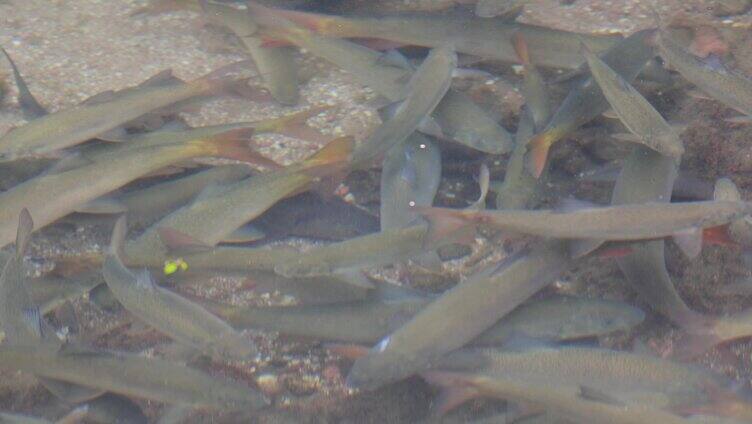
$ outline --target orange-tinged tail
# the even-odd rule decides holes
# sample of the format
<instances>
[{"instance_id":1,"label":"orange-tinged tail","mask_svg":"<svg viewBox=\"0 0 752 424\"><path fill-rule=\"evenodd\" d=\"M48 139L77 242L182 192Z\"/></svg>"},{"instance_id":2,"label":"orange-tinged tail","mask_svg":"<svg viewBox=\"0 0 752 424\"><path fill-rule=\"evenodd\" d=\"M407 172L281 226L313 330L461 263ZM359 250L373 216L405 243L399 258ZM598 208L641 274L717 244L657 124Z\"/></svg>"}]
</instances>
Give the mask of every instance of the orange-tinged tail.
<instances>
[{"instance_id":1,"label":"orange-tinged tail","mask_svg":"<svg viewBox=\"0 0 752 424\"><path fill-rule=\"evenodd\" d=\"M324 105L322 106L315 106L310 109L284 116L280 118L265 122L255 128L257 132L274 132L294 138L305 140L322 146L329 138L318 131L306 125L306 121L310 118L332 108L332 106Z\"/></svg>"},{"instance_id":2,"label":"orange-tinged tail","mask_svg":"<svg viewBox=\"0 0 752 424\"><path fill-rule=\"evenodd\" d=\"M264 25L280 18L287 20L302 26L322 35L339 36L350 36L350 34L343 32L346 26L342 24L347 23L347 19L336 16L282 9L270 8L249 0L247 3L248 9L255 21Z\"/></svg>"},{"instance_id":3,"label":"orange-tinged tail","mask_svg":"<svg viewBox=\"0 0 752 424\"><path fill-rule=\"evenodd\" d=\"M331 352L339 355L347 359L352 360L356 360L364 356L369 352L370 348L366 346L355 344L327 343L324 347Z\"/></svg>"},{"instance_id":4,"label":"orange-tinged tail","mask_svg":"<svg viewBox=\"0 0 752 424\"><path fill-rule=\"evenodd\" d=\"M447 240L452 240L461 243L473 243L475 236L475 227L471 224L473 220L461 210L445 208L421 207L417 207L414 209L428 220L428 233L426 238L425 245L430 246L443 244Z\"/></svg>"},{"instance_id":5,"label":"orange-tinged tail","mask_svg":"<svg viewBox=\"0 0 752 424\"><path fill-rule=\"evenodd\" d=\"M736 242L729 236L728 229L728 223L727 225L705 228L703 231L703 240L705 244L710 245L716 245L734 247L739 247L740 245Z\"/></svg>"},{"instance_id":6,"label":"orange-tinged tail","mask_svg":"<svg viewBox=\"0 0 752 424\"><path fill-rule=\"evenodd\" d=\"M546 131L533 137L528 143L528 148L526 164L529 171L535 178L539 178L545 168L548 155L552 143L552 139Z\"/></svg>"},{"instance_id":7,"label":"orange-tinged tail","mask_svg":"<svg viewBox=\"0 0 752 424\"><path fill-rule=\"evenodd\" d=\"M282 167L275 162L255 152L249 147L248 143L255 131L250 128L240 128L224 132L202 141L209 147L210 155L247 162L274 169Z\"/></svg>"},{"instance_id":8,"label":"orange-tinged tail","mask_svg":"<svg viewBox=\"0 0 752 424\"><path fill-rule=\"evenodd\" d=\"M529 66L531 62L530 61L529 52L527 43L522 35L517 31L512 37L512 43L516 53L522 64L526 66Z\"/></svg>"},{"instance_id":9,"label":"orange-tinged tail","mask_svg":"<svg viewBox=\"0 0 752 424\"><path fill-rule=\"evenodd\" d=\"M302 167L305 172L315 176L324 175L330 175L341 169L347 163L351 157L354 146L354 138L350 135L332 140L325 146L302 163Z\"/></svg>"}]
</instances>

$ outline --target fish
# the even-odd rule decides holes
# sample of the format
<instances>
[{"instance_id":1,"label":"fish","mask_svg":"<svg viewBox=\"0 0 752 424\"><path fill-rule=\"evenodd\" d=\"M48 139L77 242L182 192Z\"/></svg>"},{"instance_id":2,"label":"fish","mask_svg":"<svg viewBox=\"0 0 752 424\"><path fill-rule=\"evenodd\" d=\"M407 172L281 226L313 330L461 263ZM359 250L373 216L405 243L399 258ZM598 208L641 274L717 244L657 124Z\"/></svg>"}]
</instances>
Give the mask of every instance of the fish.
<instances>
[{"instance_id":1,"label":"fish","mask_svg":"<svg viewBox=\"0 0 752 424\"><path fill-rule=\"evenodd\" d=\"M480 394L534 405L564 417L567 421L624 424L640 424L650 422L673 424L688 424L696 422L665 410L648 406L640 403L626 403L613 399L607 395L599 395L602 399L593 399L592 390L574 385L565 386L544 384L533 384L518 380L497 379L480 372L468 372L435 371L426 374L426 378L432 383L453 389L458 387L465 392L471 392L475 395Z\"/></svg>"},{"instance_id":2,"label":"fish","mask_svg":"<svg viewBox=\"0 0 752 424\"><path fill-rule=\"evenodd\" d=\"M161 85L153 85L131 90L117 96L113 100L93 101L46 115L14 129L0 137L0 160L13 160L23 157L50 154L64 148L79 144L135 119L151 111L159 109L196 97L224 91L244 81L223 78L216 73L221 69L188 83Z\"/></svg>"},{"instance_id":3,"label":"fish","mask_svg":"<svg viewBox=\"0 0 752 424\"><path fill-rule=\"evenodd\" d=\"M415 131L423 119L433 111L447 92L451 84L453 70L456 68L457 55L450 47L440 47L431 50L429 54L407 83L407 95L393 116L377 128L367 139L357 146L353 153L351 165L353 169L368 167L376 158L380 158L393 146L403 141Z\"/></svg>"},{"instance_id":4,"label":"fish","mask_svg":"<svg viewBox=\"0 0 752 424\"><path fill-rule=\"evenodd\" d=\"M22 109L24 116L27 120L30 120L41 117L48 114L47 109L40 104L30 91L29 88L12 58L4 48L0 47L0 51L4 54L8 62L11 67L18 91L18 102Z\"/></svg>"},{"instance_id":5,"label":"fish","mask_svg":"<svg viewBox=\"0 0 752 424\"><path fill-rule=\"evenodd\" d=\"M123 395L169 403L182 403L199 406L218 408L262 408L268 403L261 394L247 386L232 381L214 377L202 371L169 360L126 353L84 350L72 348L41 348L37 346L18 346L4 344L0 346L0 369L14 372L21 371L47 378L60 380Z\"/></svg>"},{"instance_id":6,"label":"fish","mask_svg":"<svg viewBox=\"0 0 752 424\"><path fill-rule=\"evenodd\" d=\"M634 140L651 148L668 157L678 158L684 154L684 146L675 129L667 123L661 115L634 87L583 45L583 50L593 77L598 84L603 94L621 121L636 138Z\"/></svg>"},{"instance_id":7,"label":"fish","mask_svg":"<svg viewBox=\"0 0 752 424\"><path fill-rule=\"evenodd\" d=\"M318 177L337 172L350 164L353 137L342 137L335 140L304 161L273 172L262 174L224 186L210 186L200 193L193 202L178 209L156 222L135 239L126 243L124 257L127 263L133 265L145 265L163 261L167 259L168 250L162 241L161 234L166 230L175 230L208 249L226 238L240 227L257 217L280 200L306 188Z\"/></svg>"},{"instance_id":8,"label":"fish","mask_svg":"<svg viewBox=\"0 0 752 424\"><path fill-rule=\"evenodd\" d=\"M5 246L13 240L15 229L13 223L20 210L26 207L34 217L37 230L74 211L81 205L116 189L131 181L151 172L169 165L197 157L216 156L232 158L238 160L255 161L261 156L252 152L246 144L253 131L245 129L229 131L206 139L194 139L184 143L157 145L152 147L147 143L139 143L138 146L126 142L123 154L116 150L109 154L102 160L64 172L45 174L31 179L0 194L0 242L0 246ZM80 184L86 180L89 184Z\"/></svg>"},{"instance_id":9,"label":"fish","mask_svg":"<svg viewBox=\"0 0 752 424\"><path fill-rule=\"evenodd\" d=\"M525 99L525 103L533 118L533 122L536 129L541 129L549 120L551 116L551 106L550 95L548 91L546 82L535 64L531 61L529 47L524 37L519 33L514 35L512 40L515 51L523 67L524 80L521 90Z\"/></svg>"},{"instance_id":10,"label":"fish","mask_svg":"<svg viewBox=\"0 0 752 424\"><path fill-rule=\"evenodd\" d=\"M380 226L382 231L397 228L401 228L411 224L418 216L414 209L417 206L430 206L438 189L441 175L441 155L437 146L424 136L414 133L403 142L392 147L387 153L382 166L380 189Z\"/></svg>"},{"instance_id":11,"label":"fish","mask_svg":"<svg viewBox=\"0 0 752 424\"><path fill-rule=\"evenodd\" d=\"M385 337L362 357L356 360L347 377L347 385L352 388L373 389L424 370L433 361L445 354L461 347L487 329L549 283L571 264L563 244L556 242L548 242L536 246L528 252L521 252L506 258L499 264L493 264L476 272L464 282L447 291L398 329Z\"/></svg>"},{"instance_id":12,"label":"fish","mask_svg":"<svg viewBox=\"0 0 752 424\"><path fill-rule=\"evenodd\" d=\"M398 102L404 99L406 91L406 83L413 71L406 67L384 66L383 61L383 54L352 42L318 35L278 16L270 15L265 8L253 6L253 10L262 32L284 39L326 60L347 71L359 82L371 88L390 102ZM498 154L507 152L512 149L513 142L509 133L466 95L457 90L450 88L434 110L432 116L443 137L487 153Z\"/></svg>"},{"instance_id":13,"label":"fish","mask_svg":"<svg viewBox=\"0 0 752 424\"><path fill-rule=\"evenodd\" d=\"M511 42L511 36L515 33L521 33L528 42L533 63L546 67L574 69L583 62L579 52L579 42L581 37L592 50L601 52L615 45L622 37L615 36L580 34L531 25L505 22L504 20L461 16L420 14L400 15L388 15L376 17L348 17L301 12L288 10L264 8L255 2L249 2L249 10L255 14L266 12L285 18L324 36L352 38L373 38L432 48L451 45L459 52L516 64L518 60Z\"/></svg>"},{"instance_id":14,"label":"fish","mask_svg":"<svg viewBox=\"0 0 752 424\"><path fill-rule=\"evenodd\" d=\"M74 278L66 278L47 276L28 279L27 286L31 299L32 304L37 306L41 314L44 315L56 309L68 301L79 298L89 292L103 282L100 272L90 272L78 275Z\"/></svg>"},{"instance_id":15,"label":"fish","mask_svg":"<svg viewBox=\"0 0 752 424\"><path fill-rule=\"evenodd\" d=\"M670 67L678 71L682 77L696 86L705 93L723 104L743 114L740 120L748 123L752 118L752 79L733 70L723 67L719 69L706 63L686 50L664 30L658 33L657 43L659 54Z\"/></svg>"},{"instance_id":16,"label":"fish","mask_svg":"<svg viewBox=\"0 0 752 424\"><path fill-rule=\"evenodd\" d=\"M571 90L543 130L538 133L530 140L527 161L528 169L538 178L542 172L545 166L550 146L571 132L600 115L608 109L609 105L600 88L593 78L589 76L580 80ZM629 82L633 80L645 65L654 55L654 48L649 44L649 40L654 37L655 30L642 30L629 36L602 54L601 59L625 80ZM525 34L525 40L530 44L531 40Z\"/></svg>"},{"instance_id":17,"label":"fish","mask_svg":"<svg viewBox=\"0 0 752 424\"><path fill-rule=\"evenodd\" d=\"M114 198L122 207L127 212L129 224L136 227L145 227L151 224L168 213L189 202L205 188L215 184L227 184L247 177L252 173L247 165L224 165L209 168L178 179L156 184L140 190L130 191Z\"/></svg>"},{"instance_id":18,"label":"fish","mask_svg":"<svg viewBox=\"0 0 752 424\"><path fill-rule=\"evenodd\" d=\"M396 298L374 294L363 300L321 305L304 305L271 307L235 306L220 304L203 299L198 301L239 329L255 329L278 332L283 335L327 341L363 344L375 344L427 306L435 298L421 295L403 295ZM644 312L621 302L563 296L553 296L542 300L529 302L520 306L470 342L469 346L498 346L518 337L536 340L570 340L602 335L631 329L644 319Z\"/></svg>"},{"instance_id":19,"label":"fish","mask_svg":"<svg viewBox=\"0 0 752 424\"><path fill-rule=\"evenodd\" d=\"M731 240L736 243L743 246L752 246L752 217L746 215L730 223L727 232ZM741 200L741 195L735 184L730 179L722 178L716 181L714 188L714 199L719 200L727 200L736 201Z\"/></svg>"},{"instance_id":20,"label":"fish","mask_svg":"<svg viewBox=\"0 0 752 424\"><path fill-rule=\"evenodd\" d=\"M200 306L179 295L157 286L147 270L136 274L124 266L120 258L126 231L125 217L121 217L116 222L109 251L103 265L103 275L108 286L118 301L132 314L149 325L166 334L179 343L189 346L213 356L229 359L246 359L257 351L248 338L237 332L229 325Z\"/></svg>"},{"instance_id":21,"label":"fish","mask_svg":"<svg viewBox=\"0 0 752 424\"><path fill-rule=\"evenodd\" d=\"M283 239L289 237L299 237L311 239L335 241L341 241L379 231L379 220L370 213L337 197L326 198L314 192L307 192L282 200L253 221L254 225L261 229L266 235L266 240Z\"/></svg>"},{"instance_id":22,"label":"fish","mask_svg":"<svg viewBox=\"0 0 752 424\"><path fill-rule=\"evenodd\" d=\"M446 220L459 220L476 225L486 226L515 233L528 234L543 237L570 239L638 240L659 238L673 235L685 229L714 227L725 224L748 214L752 211L752 206L744 202L714 201L702 201L698 202L674 203L655 202L599 207L576 206L571 210L519 210L485 211L462 210L445 208L416 208L431 221Z\"/></svg>"},{"instance_id":23,"label":"fish","mask_svg":"<svg viewBox=\"0 0 752 424\"><path fill-rule=\"evenodd\" d=\"M684 325L685 333L674 343L673 354L677 359L686 360L699 356L722 344L752 336L752 309L749 308L733 314L717 317L708 317L702 324Z\"/></svg>"},{"instance_id":24,"label":"fish","mask_svg":"<svg viewBox=\"0 0 752 424\"><path fill-rule=\"evenodd\" d=\"M298 68L293 55L294 51L289 47L264 47L262 39L257 36L257 26L248 12L225 4L203 0L199 2L203 11L210 19L218 21L232 31L239 39L252 58L257 70L263 81L264 86L280 104L291 106L297 104L299 100L298 83Z\"/></svg>"}]
</instances>

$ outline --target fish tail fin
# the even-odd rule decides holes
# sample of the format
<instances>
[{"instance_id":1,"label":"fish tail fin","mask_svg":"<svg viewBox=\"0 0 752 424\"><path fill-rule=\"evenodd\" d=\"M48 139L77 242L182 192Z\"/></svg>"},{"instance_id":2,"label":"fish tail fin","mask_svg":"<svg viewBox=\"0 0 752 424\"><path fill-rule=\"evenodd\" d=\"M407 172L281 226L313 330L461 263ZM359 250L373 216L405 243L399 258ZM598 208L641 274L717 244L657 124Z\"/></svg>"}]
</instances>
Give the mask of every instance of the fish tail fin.
<instances>
[{"instance_id":1,"label":"fish tail fin","mask_svg":"<svg viewBox=\"0 0 752 424\"><path fill-rule=\"evenodd\" d=\"M463 243L469 243L473 241L475 235L474 226L468 224L473 220L465 215L462 210L458 210L446 208L424 207L417 207L414 209L428 221L428 232L425 245L429 246L439 244L444 240L451 238Z\"/></svg>"},{"instance_id":2,"label":"fish tail fin","mask_svg":"<svg viewBox=\"0 0 752 424\"><path fill-rule=\"evenodd\" d=\"M553 139L546 131L533 137L528 143L528 148L526 165L529 172L536 178L540 177L545 167L548 155Z\"/></svg>"},{"instance_id":3,"label":"fish tail fin","mask_svg":"<svg viewBox=\"0 0 752 424\"><path fill-rule=\"evenodd\" d=\"M303 170L310 175L318 176L321 174L330 175L349 161L354 147L354 138L351 136L343 136L335 139L331 141L302 163Z\"/></svg>"},{"instance_id":4,"label":"fish tail fin","mask_svg":"<svg viewBox=\"0 0 752 424\"><path fill-rule=\"evenodd\" d=\"M324 106L316 106L310 109L300 112L284 116L271 123L270 130L279 134L311 142L319 145L323 145L330 139L305 123L308 119L332 108L332 106Z\"/></svg>"},{"instance_id":5,"label":"fish tail fin","mask_svg":"<svg viewBox=\"0 0 752 424\"><path fill-rule=\"evenodd\" d=\"M238 77L237 74L242 72L247 69L251 69L255 66L251 60L242 60L219 68L199 78L188 83L192 86L199 95L230 95L237 96L263 103L269 102L273 99L269 93L265 90L249 85L250 78L246 77Z\"/></svg>"},{"instance_id":6,"label":"fish tail fin","mask_svg":"<svg viewBox=\"0 0 752 424\"><path fill-rule=\"evenodd\" d=\"M247 5L249 11L255 20L266 20L271 23L273 18L278 20L282 18L320 34L334 36L348 36L346 30L348 26L349 20L341 17L322 14L266 7L254 1L248 0Z\"/></svg>"},{"instance_id":7,"label":"fish tail fin","mask_svg":"<svg viewBox=\"0 0 752 424\"><path fill-rule=\"evenodd\" d=\"M531 62L529 54L528 44L524 38L519 32L515 32L512 38L512 43L516 53L522 64L526 67L530 66Z\"/></svg>"},{"instance_id":8,"label":"fish tail fin","mask_svg":"<svg viewBox=\"0 0 752 424\"><path fill-rule=\"evenodd\" d=\"M240 128L231 130L221 133L202 141L210 148L212 155L219 157L237 160L255 164L274 169L282 168L275 162L254 151L249 147L248 143L254 133L253 128Z\"/></svg>"},{"instance_id":9,"label":"fish tail fin","mask_svg":"<svg viewBox=\"0 0 752 424\"><path fill-rule=\"evenodd\" d=\"M730 237L729 232L729 224L719 226L706 228L703 231L703 243L710 245L717 245L733 247L739 247L740 245Z\"/></svg>"}]
</instances>

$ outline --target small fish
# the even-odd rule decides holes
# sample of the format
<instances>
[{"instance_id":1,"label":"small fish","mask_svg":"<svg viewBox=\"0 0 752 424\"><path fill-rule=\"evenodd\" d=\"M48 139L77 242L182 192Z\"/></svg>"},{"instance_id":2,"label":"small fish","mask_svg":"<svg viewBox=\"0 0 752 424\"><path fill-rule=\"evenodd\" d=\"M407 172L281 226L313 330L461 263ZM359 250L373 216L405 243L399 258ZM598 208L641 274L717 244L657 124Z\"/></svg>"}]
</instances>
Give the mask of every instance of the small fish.
<instances>
[{"instance_id":1,"label":"small fish","mask_svg":"<svg viewBox=\"0 0 752 424\"><path fill-rule=\"evenodd\" d=\"M679 158L684 152L684 147L677 133L663 118L660 114L634 87L584 46L584 53L590 68L591 74L600 87L604 96L623 123L632 134L636 136L636 140L665 155L674 158Z\"/></svg>"},{"instance_id":2,"label":"small fish","mask_svg":"<svg viewBox=\"0 0 752 424\"><path fill-rule=\"evenodd\" d=\"M376 129L370 136L357 147L353 153L353 168L360 168L370 165L376 158L380 158L393 146L403 141L416 130L422 120L434 110L446 93L451 85L452 73L456 67L457 55L450 47L433 48L428 56L412 76L407 85L407 95L393 116Z\"/></svg>"},{"instance_id":3,"label":"small fish","mask_svg":"<svg viewBox=\"0 0 752 424\"><path fill-rule=\"evenodd\" d=\"M167 259L167 250L159 234L164 229L175 230L195 241L199 245L210 248L228 237L239 228L260 215L280 200L309 186L318 177L337 172L349 163L353 139L349 137L342 137L334 140L309 158L300 163L289 166L278 171L262 174L224 186L209 186L191 203L175 211L156 222L137 238L127 243L125 249L125 257L129 264L154 264L155 261L162 262Z\"/></svg>"},{"instance_id":4,"label":"small fish","mask_svg":"<svg viewBox=\"0 0 752 424\"><path fill-rule=\"evenodd\" d=\"M236 328L255 329L278 332L285 335L328 341L364 344L375 344L410 319L434 299L429 297L404 295L394 299L383 296L373 296L365 300L322 305L308 305L269 307L238 307L213 303L204 300L198 301L228 321ZM644 319L643 312L624 303L592 299L556 296L522 305L469 343L472 346L497 346L517 336L533 339L547 340L569 340L602 335L632 328Z\"/></svg>"},{"instance_id":5,"label":"small fish","mask_svg":"<svg viewBox=\"0 0 752 424\"><path fill-rule=\"evenodd\" d=\"M193 98L223 91L244 81L230 80L216 75L221 69L189 83L146 86L123 93L110 100L89 102L44 116L12 130L0 138L0 160L13 160L26 156L35 156L49 154L64 148L79 144L135 119L149 112Z\"/></svg>"},{"instance_id":6,"label":"small fish","mask_svg":"<svg viewBox=\"0 0 752 424\"><path fill-rule=\"evenodd\" d=\"M542 173L545 165L550 147L557 141L576 129L600 115L608 109L608 103L600 88L592 77L586 77L573 87L545 128L529 141L528 169L537 177ZM647 43L654 34L655 30L644 30L633 34L620 42L601 55L601 59L625 80L629 82L633 80L648 61L654 54L654 48ZM525 36L525 40L530 43L529 37Z\"/></svg>"},{"instance_id":7,"label":"small fish","mask_svg":"<svg viewBox=\"0 0 752 424\"><path fill-rule=\"evenodd\" d=\"M404 99L406 92L405 83L413 72L410 68L383 65L383 54L347 40L321 36L271 13L266 13L269 9L252 6L254 17L261 24L261 31L272 36L284 39L324 59L349 72L355 80L371 88L389 101L398 102ZM475 149L494 154L504 153L511 150L513 144L509 133L467 96L459 91L450 88L436 107L432 115L434 121L440 129L442 137L450 139Z\"/></svg>"},{"instance_id":8,"label":"small fish","mask_svg":"<svg viewBox=\"0 0 752 424\"><path fill-rule=\"evenodd\" d=\"M216 378L204 372L179 364L172 360L153 358L132 354L73 349L64 347L59 349L41 348L37 346L15 346L4 344L0 346L0 368L12 372L23 371L42 377L60 380L124 395L168 403L182 403L199 406L219 408L260 408L266 405L266 401L260 393L244 385L227 380Z\"/></svg>"},{"instance_id":9,"label":"small fish","mask_svg":"<svg viewBox=\"0 0 752 424\"><path fill-rule=\"evenodd\" d=\"M295 105L299 102L298 81L298 68L293 56L294 51L288 47L264 47L262 39L256 35L257 26L253 21L251 15L245 10L241 10L226 4L203 0L199 2L204 12L209 18L217 20L228 28L237 36L252 58L265 86L276 100L283 105Z\"/></svg>"},{"instance_id":10,"label":"small fish","mask_svg":"<svg viewBox=\"0 0 752 424\"><path fill-rule=\"evenodd\" d=\"M64 172L50 173L36 177L0 194L0 245L5 246L13 240L15 229L13 223L20 210L25 207L31 212L39 229L74 211L83 204L114 190L137 178L169 165L202 156L219 156L242 160L257 161L260 156L250 151L246 144L253 131L245 129L229 131L207 139L195 139L182 143L151 146L148 142L132 144L126 142L122 152L116 150L104 156L102 160ZM87 184L80 183L87 180Z\"/></svg>"},{"instance_id":11,"label":"small fish","mask_svg":"<svg viewBox=\"0 0 752 424\"><path fill-rule=\"evenodd\" d=\"M555 242L540 244L531 251L506 258L501 264L495 264L480 271L446 292L397 330L385 337L362 357L356 360L347 378L347 385L354 388L376 388L419 372L444 354L461 347L476 337L549 283L569 266L570 260L562 244Z\"/></svg>"},{"instance_id":12,"label":"small fish","mask_svg":"<svg viewBox=\"0 0 752 424\"><path fill-rule=\"evenodd\" d=\"M0 51L2 51L11 67L19 93L18 97L18 101L24 113L25 118L29 120L41 117L48 114L48 112L36 99L32 94L16 65L6 50L0 47Z\"/></svg>"},{"instance_id":13,"label":"small fish","mask_svg":"<svg viewBox=\"0 0 752 424\"><path fill-rule=\"evenodd\" d=\"M147 271L135 274L124 266L119 256L126 233L125 218L121 217L115 224L110 249L103 266L103 273L108 286L121 304L132 314L149 325L166 334L176 341L209 354L223 358L246 359L256 351L248 338L236 331L226 323L202 308L201 306L156 285Z\"/></svg>"},{"instance_id":14,"label":"small fish","mask_svg":"<svg viewBox=\"0 0 752 424\"><path fill-rule=\"evenodd\" d=\"M580 37L595 51L601 52L615 45L621 37L579 34L531 25L506 22L502 19L489 19L448 15L416 14L358 18L308 13L288 10L265 8L254 2L249 2L249 9L254 16L264 13L285 18L324 36L354 38L373 38L392 41L404 44L436 48L441 46L452 45L459 52L517 64L518 59L511 42L511 36L517 32L521 33L530 45L531 60L537 65L558 68L574 69L583 62L578 50Z\"/></svg>"},{"instance_id":15,"label":"small fish","mask_svg":"<svg viewBox=\"0 0 752 424\"><path fill-rule=\"evenodd\" d=\"M736 72L725 68L717 69L707 64L683 48L668 34L664 31L660 31L658 37L658 49L661 56L670 66L675 69L686 79L711 97L743 114L741 120L747 122L752 119L752 79Z\"/></svg>"},{"instance_id":16,"label":"small fish","mask_svg":"<svg viewBox=\"0 0 752 424\"><path fill-rule=\"evenodd\" d=\"M460 210L444 208L422 208L418 209L430 220L435 221L445 219L461 220L478 225L482 225L512 232L553 238L572 239L636 240L666 237L686 229L712 227L725 224L750 213L752 206L744 202L714 201L671 203L656 202L602 207L583 207L572 210L521 210L487 211Z\"/></svg>"},{"instance_id":17,"label":"small fish","mask_svg":"<svg viewBox=\"0 0 752 424\"><path fill-rule=\"evenodd\" d=\"M412 223L419 215L413 210L417 206L430 206L438 189L441 175L441 158L439 148L425 137L416 133L403 142L393 147L388 151L382 167L380 189L380 225L382 231L404 227Z\"/></svg>"}]
</instances>

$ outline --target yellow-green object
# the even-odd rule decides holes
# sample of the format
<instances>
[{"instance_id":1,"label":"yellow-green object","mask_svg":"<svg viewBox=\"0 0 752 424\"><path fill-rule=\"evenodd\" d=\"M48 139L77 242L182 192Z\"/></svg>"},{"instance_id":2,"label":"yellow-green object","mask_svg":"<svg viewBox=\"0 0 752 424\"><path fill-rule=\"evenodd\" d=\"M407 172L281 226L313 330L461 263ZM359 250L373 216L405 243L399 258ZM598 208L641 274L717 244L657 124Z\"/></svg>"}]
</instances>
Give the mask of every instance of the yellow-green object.
<instances>
[{"instance_id":1,"label":"yellow-green object","mask_svg":"<svg viewBox=\"0 0 752 424\"><path fill-rule=\"evenodd\" d=\"M177 258L179 259L165 261L164 265L163 270L164 275L170 275L178 271L178 270L183 271L187 271L189 265L181 258Z\"/></svg>"}]
</instances>

